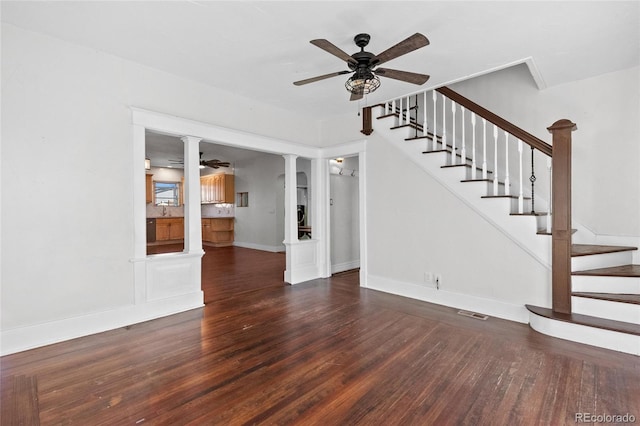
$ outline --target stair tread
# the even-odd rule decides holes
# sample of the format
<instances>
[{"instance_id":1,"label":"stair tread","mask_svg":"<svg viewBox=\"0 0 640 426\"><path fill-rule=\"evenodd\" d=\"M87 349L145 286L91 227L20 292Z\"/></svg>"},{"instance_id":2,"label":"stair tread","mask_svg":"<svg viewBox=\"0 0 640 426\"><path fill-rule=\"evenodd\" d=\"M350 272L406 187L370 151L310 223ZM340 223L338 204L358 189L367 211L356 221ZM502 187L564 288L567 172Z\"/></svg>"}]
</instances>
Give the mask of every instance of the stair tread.
<instances>
[{"instance_id":1,"label":"stair tread","mask_svg":"<svg viewBox=\"0 0 640 426\"><path fill-rule=\"evenodd\" d=\"M546 235L551 236L552 234L552 232L544 230L540 230L536 233L539 235ZM572 234L575 234L577 231L577 229L572 229Z\"/></svg>"},{"instance_id":2,"label":"stair tread","mask_svg":"<svg viewBox=\"0 0 640 426\"><path fill-rule=\"evenodd\" d=\"M511 216L545 216L549 214L546 212L524 212L522 213L510 213Z\"/></svg>"},{"instance_id":3,"label":"stair tread","mask_svg":"<svg viewBox=\"0 0 640 426\"><path fill-rule=\"evenodd\" d=\"M413 123L408 123L410 124L404 124L396 126L390 127L391 130L398 129L402 128L409 127L416 129L421 130L421 126L418 125Z\"/></svg>"},{"instance_id":4,"label":"stair tread","mask_svg":"<svg viewBox=\"0 0 640 426\"><path fill-rule=\"evenodd\" d=\"M554 320L562 321L585 326L603 329L628 334L640 336L640 325L624 322L612 320L586 315L573 313L571 314L566 314L555 312L551 309L547 308L530 305L525 305L529 311L537 315Z\"/></svg>"},{"instance_id":5,"label":"stair tread","mask_svg":"<svg viewBox=\"0 0 640 426\"><path fill-rule=\"evenodd\" d=\"M640 277L640 265L628 264L629 265L624 265L612 267L599 268L587 270L577 271L572 272L572 275L591 276L599 276L622 277Z\"/></svg>"},{"instance_id":6,"label":"stair tread","mask_svg":"<svg viewBox=\"0 0 640 426\"><path fill-rule=\"evenodd\" d=\"M504 198L517 199L520 197L516 195L483 195L485 196L481 196L481 198ZM528 200L532 198L529 197L523 197L524 200Z\"/></svg>"},{"instance_id":7,"label":"stair tread","mask_svg":"<svg viewBox=\"0 0 640 426\"><path fill-rule=\"evenodd\" d=\"M635 304L640 304L640 294L622 294L610 293L588 292L573 292L572 295L574 296L588 298L617 302Z\"/></svg>"},{"instance_id":8,"label":"stair tread","mask_svg":"<svg viewBox=\"0 0 640 426\"><path fill-rule=\"evenodd\" d=\"M601 245L579 244L573 244L571 256L574 257L590 255L611 253L637 250L637 247L625 246Z\"/></svg>"}]
</instances>

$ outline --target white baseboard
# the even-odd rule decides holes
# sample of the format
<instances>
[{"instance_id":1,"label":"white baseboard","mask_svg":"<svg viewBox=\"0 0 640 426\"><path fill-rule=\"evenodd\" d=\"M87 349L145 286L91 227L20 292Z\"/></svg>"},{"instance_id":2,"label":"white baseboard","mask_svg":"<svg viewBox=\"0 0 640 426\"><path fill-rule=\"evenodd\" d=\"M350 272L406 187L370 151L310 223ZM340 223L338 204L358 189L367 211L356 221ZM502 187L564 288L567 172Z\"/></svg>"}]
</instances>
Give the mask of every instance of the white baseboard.
<instances>
[{"instance_id":1,"label":"white baseboard","mask_svg":"<svg viewBox=\"0 0 640 426\"><path fill-rule=\"evenodd\" d=\"M106 311L34 325L5 330L0 333L0 355L6 355L72 339L102 332L166 316L204 306L203 302L204 298L202 291L153 301L137 305L131 305Z\"/></svg>"},{"instance_id":2,"label":"white baseboard","mask_svg":"<svg viewBox=\"0 0 640 426\"><path fill-rule=\"evenodd\" d=\"M271 252L285 252L286 250L285 245L277 246L271 246L246 242L242 242L234 241L233 245L239 247L247 248L252 249Z\"/></svg>"},{"instance_id":3,"label":"white baseboard","mask_svg":"<svg viewBox=\"0 0 640 426\"><path fill-rule=\"evenodd\" d=\"M490 316L527 324L529 320L528 312L524 305L517 305L497 300L440 290L422 285L407 282L403 282L383 277L372 275L368 275L367 280L367 288L420 300L427 302L484 314Z\"/></svg>"},{"instance_id":4,"label":"white baseboard","mask_svg":"<svg viewBox=\"0 0 640 426\"><path fill-rule=\"evenodd\" d=\"M356 269L360 267L360 262L359 260L355 260L353 261L340 263L331 265L331 273L333 274L349 270Z\"/></svg>"}]
</instances>

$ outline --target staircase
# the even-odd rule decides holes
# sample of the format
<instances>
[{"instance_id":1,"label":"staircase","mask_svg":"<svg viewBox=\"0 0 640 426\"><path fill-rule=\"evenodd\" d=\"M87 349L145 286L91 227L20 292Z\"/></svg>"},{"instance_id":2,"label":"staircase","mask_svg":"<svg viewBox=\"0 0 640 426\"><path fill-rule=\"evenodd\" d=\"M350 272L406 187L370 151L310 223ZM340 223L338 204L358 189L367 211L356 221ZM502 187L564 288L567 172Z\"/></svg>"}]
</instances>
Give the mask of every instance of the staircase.
<instances>
[{"instance_id":1,"label":"staircase","mask_svg":"<svg viewBox=\"0 0 640 426\"><path fill-rule=\"evenodd\" d=\"M553 263L553 307L527 306L530 326L537 331L552 336L640 356L640 266L632 263L635 247L595 244L595 235L570 219L570 157L568 161L569 181L563 183L569 194L564 198L553 169L558 163L551 146L447 88L439 89L397 99L364 109L362 133L369 134L375 129L417 164L541 263L551 269ZM549 129L554 135L554 146L560 147L563 141L557 142L554 127ZM562 249L563 243L567 250L564 268ZM566 227L562 228L562 214L567 216ZM582 244L571 244L574 238ZM561 276L564 269L566 277Z\"/></svg>"}]
</instances>

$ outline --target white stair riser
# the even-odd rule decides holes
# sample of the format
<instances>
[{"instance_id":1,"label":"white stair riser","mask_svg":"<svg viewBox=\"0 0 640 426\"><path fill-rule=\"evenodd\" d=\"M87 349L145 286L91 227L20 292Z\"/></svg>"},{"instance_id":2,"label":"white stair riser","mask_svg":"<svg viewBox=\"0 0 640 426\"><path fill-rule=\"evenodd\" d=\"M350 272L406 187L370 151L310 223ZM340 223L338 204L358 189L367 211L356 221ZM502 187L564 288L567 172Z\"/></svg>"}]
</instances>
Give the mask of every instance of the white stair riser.
<instances>
[{"instance_id":1,"label":"white stair riser","mask_svg":"<svg viewBox=\"0 0 640 426\"><path fill-rule=\"evenodd\" d=\"M572 290L575 292L600 292L607 293L630 294L640 294L640 277L612 277L592 276L572 275Z\"/></svg>"},{"instance_id":2,"label":"white stair riser","mask_svg":"<svg viewBox=\"0 0 640 426\"><path fill-rule=\"evenodd\" d=\"M588 298L572 296L572 312L580 314L630 323L640 324L640 305Z\"/></svg>"},{"instance_id":3,"label":"white stair riser","mask_svg":"<svg viewBox=\"0 0 640 426\"><path fill-rule=\"evenodd\" d=\"M628 251L611 253L572 257L572 271L580 271L592 269L602 268L632 264L632 252Z\"/></svg>"}]
</instances>

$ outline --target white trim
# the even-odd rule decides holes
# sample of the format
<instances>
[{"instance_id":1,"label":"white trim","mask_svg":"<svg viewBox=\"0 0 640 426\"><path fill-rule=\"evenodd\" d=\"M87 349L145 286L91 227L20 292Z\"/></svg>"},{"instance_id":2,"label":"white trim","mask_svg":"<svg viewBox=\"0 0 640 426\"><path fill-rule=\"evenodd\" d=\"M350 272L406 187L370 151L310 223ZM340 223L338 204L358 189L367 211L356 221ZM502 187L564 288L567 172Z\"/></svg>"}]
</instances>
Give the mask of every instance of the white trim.
<instances>
[{"instance_id":1,"label":"white trim","mask_svg":"<svg viewBox=\"0 0 640 426\"><path fill-rule=\"evenodd\" d=\"M359 202L359 234L360 238L359 245L359 252L360 258L359 262L360 272L359 281L361 287L367 287L367 280L368 274L367 267L367 212L366 208L367 204L367 175L366 156L367 138L358 140L338 145L322 148L320 154L326 159L358 155L358 163L359 186L358 190ZM330 259L330 232L327 232L327 259ZM328 198L326 201L327 205L326 214L329 216ZM327 218L327 226L330 231L330 223Z\"/></svg>"},{"instance_id":2,"label":"white trim","mask_svg":"<svg viewBox=\"0 0 640 426\"><path fill-rule=\"evenodd\" d=\"M319 148L242 131L187 119L134 107L131 107L133 123L155 131L176 135L184 136L188 135L203 138L205 142L209 142L257 151L278 154L293 154L310 158L317 158L320 152Z\"/></svg>"},{"instance_id":3,"label":"white trim","mask_svg":"<svg viewBox=\"0 0 640 426\"><path fill-rule=\"evenodd\" d=\"M400 281L384 277L373 275L369 275L367 281L367 288L436 304L469 311L476 312L494 317L500 318L526 324L529 318L527 309L522 305L512 304L497 300L484 298L465 294L439 290L416 283Z\"/></svg>"},{"instance_id":4,"label":"white trim","mask_svg":"<svg viewBox=\"0 0 640 426\"><path fill-rule=\"evenodd\" d=\"M79 337L90 335L182 312L203 306L203 292L198 292L181 295L169 298L156 300L142 304L131 305L101 312L34 325L3 331L0 339L2 343L0 355L6 355Z\"/></svg>"}]
</instances>

